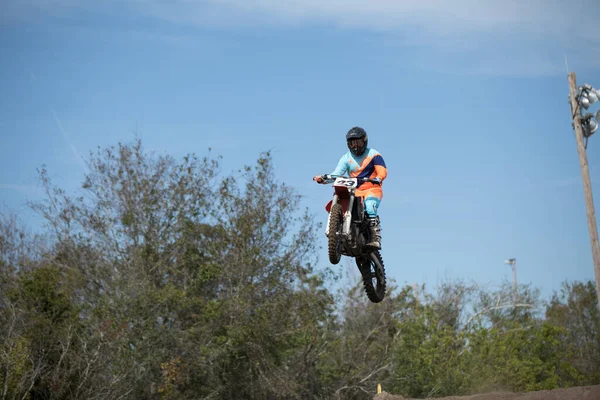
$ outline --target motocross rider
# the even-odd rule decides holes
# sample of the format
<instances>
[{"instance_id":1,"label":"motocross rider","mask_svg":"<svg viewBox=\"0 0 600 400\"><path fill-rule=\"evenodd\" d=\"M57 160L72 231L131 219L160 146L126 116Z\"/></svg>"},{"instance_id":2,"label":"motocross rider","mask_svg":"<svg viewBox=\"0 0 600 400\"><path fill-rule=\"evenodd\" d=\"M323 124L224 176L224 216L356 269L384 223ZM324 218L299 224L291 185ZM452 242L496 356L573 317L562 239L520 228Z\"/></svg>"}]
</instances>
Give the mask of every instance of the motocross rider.
<instances>
[{"instance_id":1,"label":"motocross rider","mask_svg":"<svg viewBox=\"0 0 600 400\"><path fill-rule=\"evenodd\" d=\"M377 150L368 147L368 137L366 132L363 128L355 126L348 131L346 135L346 139L349 152L345 153L340 159L335 169L330 175L349 176L355 178L370 178L376 180L376 184L369 182L358 183L358 187L355 194L364 197L364 204L368 220L371 233L371 241L366 245L376 249L381 249L381 232L380 221L377 211L383 196L382 185L383 181L387 176L387 169L383 157ZM313 178L317 183L326 183L322 175L318 175Z\"/></svg>"}]
</instances>

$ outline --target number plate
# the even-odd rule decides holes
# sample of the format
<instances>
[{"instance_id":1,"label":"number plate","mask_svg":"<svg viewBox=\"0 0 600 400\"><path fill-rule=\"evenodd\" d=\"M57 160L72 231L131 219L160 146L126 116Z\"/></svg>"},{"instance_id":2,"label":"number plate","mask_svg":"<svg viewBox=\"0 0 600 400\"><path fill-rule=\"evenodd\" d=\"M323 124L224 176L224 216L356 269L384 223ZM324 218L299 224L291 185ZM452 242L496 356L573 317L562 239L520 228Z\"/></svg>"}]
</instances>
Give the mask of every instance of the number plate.
<instances>
[{"instance_id":1,"label":"number plate","mask_svg":"<svg viewBox=\"0 0 600 400\"><path fill-rule=\"evenodd\" d=\"M336 178L335 183L334 181L334 186L341 186L349 188L356 188L357 186L357 179L355 178Z\"/></svg>"}]
</instances>

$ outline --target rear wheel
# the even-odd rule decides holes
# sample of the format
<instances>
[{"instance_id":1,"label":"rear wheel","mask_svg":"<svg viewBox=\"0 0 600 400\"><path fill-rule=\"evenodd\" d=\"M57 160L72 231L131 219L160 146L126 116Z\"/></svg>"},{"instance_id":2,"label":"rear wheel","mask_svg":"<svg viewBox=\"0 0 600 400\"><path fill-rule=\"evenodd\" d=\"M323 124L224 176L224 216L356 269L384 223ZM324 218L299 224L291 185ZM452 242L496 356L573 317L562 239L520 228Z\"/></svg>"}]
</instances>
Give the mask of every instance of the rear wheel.
<instances>
[{"instance_id":1,"label":"rear wheel","mask_svg":"<svg viewBox=\"0 0 600 400\"><path fill-rule=\"evenodd\" d=\"M367 257L356 258L357 265L361 273L366 294L370 301L374 303L380 302L384 299L386 290L386 280L383 260L379 251L375 251L366 256Z\"/></svg>"},{"instance_id":2,"label":"rear wheel","mask_svg":"<svg viewBox=\"0 0 600 400\"><path fill-rule=\"evenodd\" d=\"M343 210L341 204L337 203L332 206L330 211L329 218L328 252L330 262L335 265L339 263L342 253L341 244L341 240L343 216Z\"/></svg>"}]
</instances>

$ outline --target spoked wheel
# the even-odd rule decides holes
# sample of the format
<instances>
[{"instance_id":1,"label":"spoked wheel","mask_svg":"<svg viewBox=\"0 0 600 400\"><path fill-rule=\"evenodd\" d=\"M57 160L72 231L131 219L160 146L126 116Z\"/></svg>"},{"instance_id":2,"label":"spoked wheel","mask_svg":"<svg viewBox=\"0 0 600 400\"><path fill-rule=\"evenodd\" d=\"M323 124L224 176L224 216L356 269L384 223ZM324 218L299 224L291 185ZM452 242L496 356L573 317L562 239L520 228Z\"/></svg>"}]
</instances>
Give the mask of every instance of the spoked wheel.
<instances>
[{"instance_id":1,"label":"spoked wheel","mask_svg":"<svg viewBox=\"0 0 600 400\"><path fill-rule=\"evenodd\" d=\"M361 273L366 294L370 301L374 303L380 302L384 299L386 290L386 280L383 260L379 251L375 251L366 256L367 257L356 258L357 265Z\"/></svg>"},{"instance_id":2,"label":"spoked wheel","mask_svg":"<svg viewBox=\"0 0 600 400\"><path fill-rule=\"evenodd\" d=\"M342 245L341 240L343 216L343 210L340 203L332 205L329 216L329 225L328 248L329 261L334 265L339 263L342 255Z\"/></svg>"}]
</instances>

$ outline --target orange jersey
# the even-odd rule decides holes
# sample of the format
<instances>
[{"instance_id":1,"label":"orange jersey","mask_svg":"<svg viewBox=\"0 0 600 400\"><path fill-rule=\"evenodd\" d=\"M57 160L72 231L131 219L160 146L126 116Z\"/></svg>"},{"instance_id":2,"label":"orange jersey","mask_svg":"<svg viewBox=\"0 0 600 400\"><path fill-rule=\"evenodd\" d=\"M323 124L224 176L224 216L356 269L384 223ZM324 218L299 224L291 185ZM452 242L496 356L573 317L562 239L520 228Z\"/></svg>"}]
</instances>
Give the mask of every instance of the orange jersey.
<instances>
[{"instance_id":1,"label":"orange jersey","mask_svg":"<svg viewBox=\"0 0 600 400\"><path fill-rule=\"evenodd\" d=\"M362 156L358 157L348 152L341 157L336 168L331 174L334 175L343 175L355 178L380 178L381 185L374 184L370 182L366 182L360 183L356 191L356 196L374 196L381 200L383 196L382 185L384 180L387 176L387 169L382 155L376 150L368 147Z\"/></svg>"}]
</instances>

